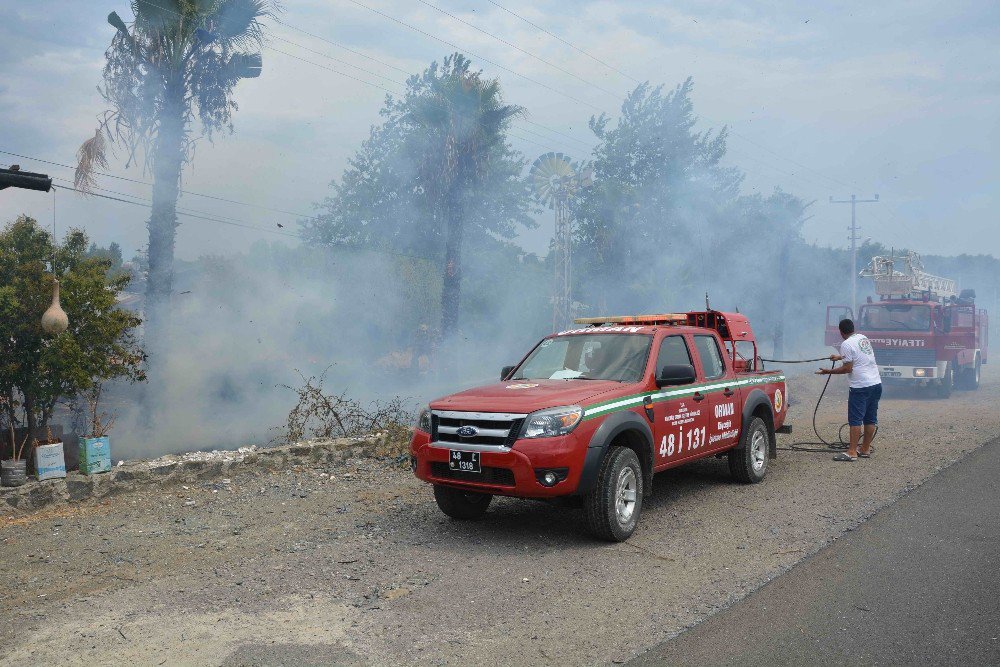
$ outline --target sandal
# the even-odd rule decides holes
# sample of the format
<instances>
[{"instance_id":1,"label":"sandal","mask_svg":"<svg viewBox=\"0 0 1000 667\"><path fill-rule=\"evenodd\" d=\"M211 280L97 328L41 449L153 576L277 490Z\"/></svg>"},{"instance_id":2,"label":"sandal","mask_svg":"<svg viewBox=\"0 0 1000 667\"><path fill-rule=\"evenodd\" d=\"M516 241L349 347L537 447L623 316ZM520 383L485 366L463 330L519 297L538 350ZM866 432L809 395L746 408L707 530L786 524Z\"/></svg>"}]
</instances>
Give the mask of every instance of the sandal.
<instances>
[{"instance_id":1,"label":"sandal","mask_svg":"<svg viewBox=\"0 0 1000 667\"><path fill-rule=\"evenodd\" d=\"M856 459L845 452L840 452L833 457L833 461L848 462L854 462Z\"/></svg>"},{"instance_id":2,"label":"sandal","mask_svg":"<svg viewBox=\"0 0 1000 667\"><path fill-rule=\"evenodd\" d=\"M871 452L865 453L858 452L858 457L860 458L864 458L866 459L871 458Z\"/></svg>"}]
</instances>

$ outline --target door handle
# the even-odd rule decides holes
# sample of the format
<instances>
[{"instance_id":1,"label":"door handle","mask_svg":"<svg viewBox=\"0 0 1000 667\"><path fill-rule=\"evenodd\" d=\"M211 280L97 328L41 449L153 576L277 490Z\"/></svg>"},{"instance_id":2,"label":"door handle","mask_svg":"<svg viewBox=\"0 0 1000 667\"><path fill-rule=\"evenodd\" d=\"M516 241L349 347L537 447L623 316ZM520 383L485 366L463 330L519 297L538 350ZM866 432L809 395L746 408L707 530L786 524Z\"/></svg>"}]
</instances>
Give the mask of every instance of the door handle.
<instances>
[{"instance_id":1,"label":"door handle","mask_svg":"<svg viewBox=\"0 0 1000 667\"><path fill-rule=\"evenodd\" d=\"M732 389L727 387L724 391L723 393L726 398L731 397L735 393Z\"/></svg>"},{"instance_id":2,"label":"door handle","mask_svg":"<svg viewBox=\"0 0 1000 667\"><path fill-rule=\"evenodd\" d=\"M699 402L705 399L705 396L700 393L701 392L697 392L693 395L692 399L697 402Z\"/></svg>"}]
</instances>

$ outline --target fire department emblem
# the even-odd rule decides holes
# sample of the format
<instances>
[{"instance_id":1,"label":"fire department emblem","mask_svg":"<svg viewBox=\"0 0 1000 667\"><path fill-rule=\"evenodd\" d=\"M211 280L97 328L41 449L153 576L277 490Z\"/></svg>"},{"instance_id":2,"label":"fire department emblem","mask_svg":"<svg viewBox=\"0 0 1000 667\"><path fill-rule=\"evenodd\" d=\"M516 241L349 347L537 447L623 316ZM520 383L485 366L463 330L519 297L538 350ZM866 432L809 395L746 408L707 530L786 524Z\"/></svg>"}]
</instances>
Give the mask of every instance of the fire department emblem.
<instances>
[{"instance_id":1,"label":"fire department emblem","mask_svg":"<svg viewBox=\"0 0 1000 667\"><path fill-rule=\"evenodd\" d=\"M781 411L783 406L783 398L781 390L777 389L775 393L774 400L774 409L776 413Z\"/></svg>"}]
</instances>

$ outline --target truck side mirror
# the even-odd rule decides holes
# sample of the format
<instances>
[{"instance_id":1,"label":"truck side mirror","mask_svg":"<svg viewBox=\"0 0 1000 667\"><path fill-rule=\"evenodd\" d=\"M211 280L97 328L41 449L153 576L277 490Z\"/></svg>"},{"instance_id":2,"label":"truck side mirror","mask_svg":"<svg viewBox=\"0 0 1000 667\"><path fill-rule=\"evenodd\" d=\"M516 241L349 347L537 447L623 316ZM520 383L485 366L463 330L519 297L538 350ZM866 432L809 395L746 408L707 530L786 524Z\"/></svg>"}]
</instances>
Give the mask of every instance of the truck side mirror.
<instances>
[{"instance_id":1,"label":"truck side mirror","mask_svg":"<svg viewBox=\"0 0 1000 667\"><path fill-rule=\"evenodd\" d=\"M500 381L504 381L511 373L514 370L515 366L505 366L501 369L500 376Z\"/></svg>"},{"instance_id":2,"label":"truck side mirror","mask_svg":"<svg viewBox=\"0 0 1000 667\"><path fill-rule=\"evenodd\" d=\"M690 384L694 382L696 378L694 367L691 365L665 365L661 369L656 381L658 387Z\"/></svg>"}]
</instances>

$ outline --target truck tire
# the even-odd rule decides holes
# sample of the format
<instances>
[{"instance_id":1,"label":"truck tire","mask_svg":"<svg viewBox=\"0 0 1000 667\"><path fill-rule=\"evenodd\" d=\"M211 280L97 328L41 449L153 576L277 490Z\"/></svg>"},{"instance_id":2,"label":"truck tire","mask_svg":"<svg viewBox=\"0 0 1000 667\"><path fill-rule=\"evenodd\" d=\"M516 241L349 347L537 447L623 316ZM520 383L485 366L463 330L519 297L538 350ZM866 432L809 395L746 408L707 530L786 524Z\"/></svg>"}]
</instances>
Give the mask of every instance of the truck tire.
<instances>
[{"instance_id":1,"label":"truck tire","mask_svg":"<svg viewBox=\"0 0 1000 667\"><path fill-rule=\"evenodd\" d=\"M969 390L976 390L980 387L981 373L981 359L977 354L973 368L962 370L961 383L963 388Z\"/></svg>"},{"instance_id":2,"label":"truck tire","mask_svg":"<svg viewBox=\"0 0 1000 667\"><path fill-rule=\"evenodd\" d=\"M584 497L584 512L588 528L595 537L603 540L621 542L629 538L635 530L641 509L643 494L643 470L636 453L629 448L613 445L602 462L598 475L596 488Z\"/></svg>"},{"instance_id":3,"label":"truck tire","mask_svg":"<svg viewBox=\"0 0 1000 667\"><path fill-rule=\"evenodd\" d=\"M947 362L945 373L935 386L935 390L937 397L944 399L950 398L954 384L954 369L952 363Z\"/></svg>"},{"instance_id":4,"label":"truck tire","mask_svg":"<svg viewBox=\"0 0 1000 667\"><path fill-rule=\"evenodd\" d=\"M441 485L434 485L434 494L437 504L441 511L451 518L459 520L471 520L481 518L487 510L491 502L493 495L466 491Z\"/></svg>"},{"instance_id":5,"label":"truck tire","mask_svg":"<svg viewBox=\"0 0 1000 667\"><path fill-rule=\"evenodd\" d=\"M737 481L744 483L757 483L763 480L767 472L771 439L773 435L764 419L760 417L753 417L745 428L738 447L729 451L728 455L730 472Z\"/></svg>"}]
</instances>

